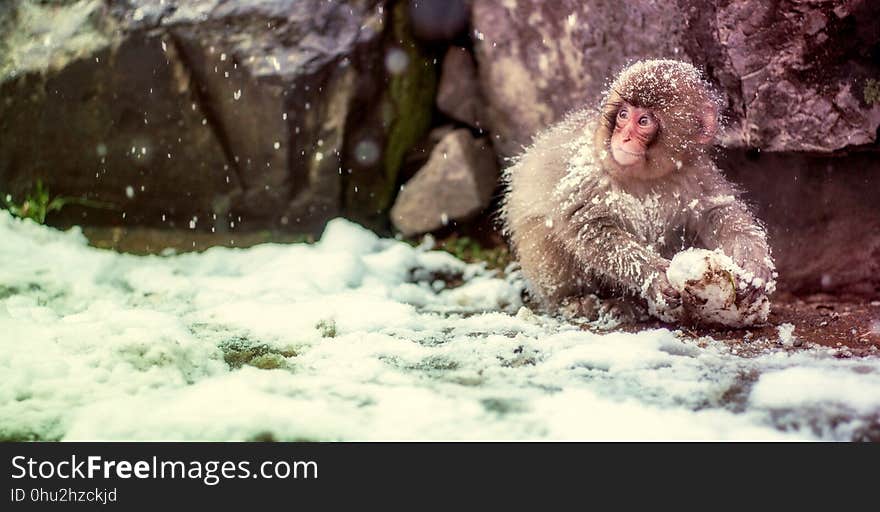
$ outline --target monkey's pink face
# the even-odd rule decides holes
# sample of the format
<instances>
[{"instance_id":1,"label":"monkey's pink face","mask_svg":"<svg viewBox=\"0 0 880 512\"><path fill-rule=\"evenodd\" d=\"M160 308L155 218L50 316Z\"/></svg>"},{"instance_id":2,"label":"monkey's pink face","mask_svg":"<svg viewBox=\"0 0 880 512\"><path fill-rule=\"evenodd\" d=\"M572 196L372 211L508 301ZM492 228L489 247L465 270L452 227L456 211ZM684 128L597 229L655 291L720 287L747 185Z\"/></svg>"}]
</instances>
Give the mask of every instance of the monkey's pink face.
<instances>
[{"instance_id":1,"label":"monkey's pink face","mask_svg":"<svg viewBox=\"0 0 880 512\"><path fill-rule=\"evenodd\" d=\"M646 154L649 146L655 137L659 128L659 123L650 110L636 107L628 103L623 103L616 117L614 130L611 137L610 145L613 158L622 167L637 166L644 163Z\"/></svg>"}]
</instances>

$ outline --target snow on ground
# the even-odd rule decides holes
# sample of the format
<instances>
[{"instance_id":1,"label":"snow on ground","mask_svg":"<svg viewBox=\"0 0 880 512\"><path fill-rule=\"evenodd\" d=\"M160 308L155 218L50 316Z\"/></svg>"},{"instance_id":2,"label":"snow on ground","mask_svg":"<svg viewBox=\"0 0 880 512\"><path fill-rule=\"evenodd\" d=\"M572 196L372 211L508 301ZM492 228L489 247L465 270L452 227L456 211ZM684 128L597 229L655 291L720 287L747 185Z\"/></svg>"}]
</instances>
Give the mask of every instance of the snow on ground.
<instances>
[{"instance_id":1,"label":"snow on ground","mask_svg":"<svg viewBox=\"0 0 880 512\"><path fill-rule=\"evenodd\" d=\"M447 255L379 237L343 219L332 220L320 242L312 245L264 245L246 249L215 248L200 254L137 257L90 248L77 230L62 233L0 214L0 439L135 440L240 440L272 438L285 440L596 439L855 439L877 435L880 425L880 359L839 360L826 350L769 351L751 359L736 356L722 343L709 340L704 348L667 330L597 335L561 320L520 309L521 282L514 273L505 279ZM440 276L462 275L463 285L445 290Z\"/></svg>"}]
</instances>

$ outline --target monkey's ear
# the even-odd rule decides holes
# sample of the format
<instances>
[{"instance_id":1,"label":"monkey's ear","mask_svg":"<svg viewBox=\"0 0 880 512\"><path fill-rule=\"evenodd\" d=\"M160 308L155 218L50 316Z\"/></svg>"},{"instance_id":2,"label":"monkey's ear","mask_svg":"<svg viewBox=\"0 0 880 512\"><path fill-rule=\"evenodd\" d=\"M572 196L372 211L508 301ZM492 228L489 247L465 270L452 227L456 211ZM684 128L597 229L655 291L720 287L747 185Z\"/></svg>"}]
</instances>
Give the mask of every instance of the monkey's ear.
<instances>
[{"instance_id":1,"label":"monkey's ear","mask_svg":"<svg viewBox=\"0 0 880 512\"><path fill-rule=\"evenodd\" d=\"M711 143L718 131L719 126L718 119L718 108L714 105L710 103L704 106L701 112L700 121L701 126L700 131L697 137L697 141L701 144L706 145Z\"/></svg>"}]
</instances>

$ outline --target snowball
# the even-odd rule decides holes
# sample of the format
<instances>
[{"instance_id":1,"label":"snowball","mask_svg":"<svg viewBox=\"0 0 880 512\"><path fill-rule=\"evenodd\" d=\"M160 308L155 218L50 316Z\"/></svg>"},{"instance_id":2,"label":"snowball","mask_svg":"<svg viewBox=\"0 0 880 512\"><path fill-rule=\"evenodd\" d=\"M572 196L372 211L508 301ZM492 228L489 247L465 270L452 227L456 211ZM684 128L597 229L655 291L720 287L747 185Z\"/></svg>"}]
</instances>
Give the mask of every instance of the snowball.
<instances>
[{"instance_id":1,"label":"snowball","mask_svg":"<svg viewBox=\"0 0 880 512\"><path fill-rule=\"evenodd\" d=\"M682 294L685 316L704 323L738 327L746 326L766 321L769 314L770 305L769 298L765 295L761 295L754 301L748 304L738 304L736 300L736 290L738 281L743 288L750 279L750 275L734 263L732 259L719 250L713 251L692 248L676 254L667 270L667 277L671 285Z\"/></svg>"}]
</instances>

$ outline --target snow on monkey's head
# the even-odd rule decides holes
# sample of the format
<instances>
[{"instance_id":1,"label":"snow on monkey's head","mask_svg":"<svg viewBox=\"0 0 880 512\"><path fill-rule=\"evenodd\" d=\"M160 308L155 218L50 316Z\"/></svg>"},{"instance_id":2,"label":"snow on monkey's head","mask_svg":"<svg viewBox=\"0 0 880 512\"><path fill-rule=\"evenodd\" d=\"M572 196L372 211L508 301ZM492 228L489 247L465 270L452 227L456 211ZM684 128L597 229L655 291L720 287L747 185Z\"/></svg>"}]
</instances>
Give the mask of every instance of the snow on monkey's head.
<instances>
[{"instance_id":1,"label":"snow on monkey's head","mask_svg":"<svg viewBox=\"0 0 880 512\"><path fill-rule=\"evenodd\" d=\"M719 126L719 97L697 69L689 63L672 60L646 60L634 63L620 72L605 95L602 105L602 118L595 135L595 146L600 152L603 168L618 178L646 180L660 178L687 165L712 142Z\"/></svg>"}]
</instances>

